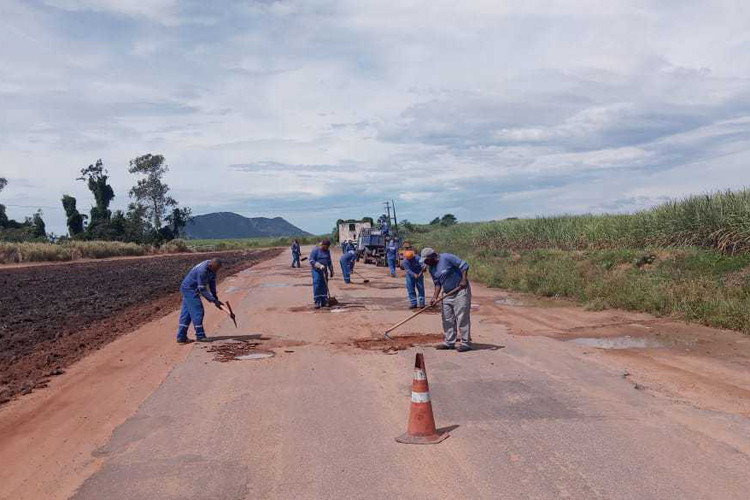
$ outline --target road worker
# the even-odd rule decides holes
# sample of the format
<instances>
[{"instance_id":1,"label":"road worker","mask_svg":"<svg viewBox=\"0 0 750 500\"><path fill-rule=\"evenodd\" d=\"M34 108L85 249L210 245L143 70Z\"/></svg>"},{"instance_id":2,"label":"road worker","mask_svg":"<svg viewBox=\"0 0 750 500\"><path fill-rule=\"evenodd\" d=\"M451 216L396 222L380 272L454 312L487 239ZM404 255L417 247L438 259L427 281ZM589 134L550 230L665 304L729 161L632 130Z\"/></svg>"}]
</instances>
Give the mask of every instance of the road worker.
<instances>
[{"instance_id":1,"label":"road worker","mask_svg":"<svg viewBox=\"0 0 750 500\"><path fill-rule=\"evenodd\" d=\"M328 307L328 297L329 295L327 281L329 277L333 278L334 274L330 250L330 240L325 239L310 252L309 261L312 269L313 289L315 308Z\"/></svg>"},{"instance_id":2,"label":"road worker","mask_svg":"<svg viewBox=\"0 0 750 500\"><path fill-rule=\"evenodd\" d=\"M180 288L182 295L182 304L177 335L177 342L181 344L189 343L187 335L191 321L194 327L197 342L208 342L203 325L204 309L201 299L201 295L208 301L220 308L223 304L218 298L216 287L216 273L223 267L220 259L216 258L211 260L204 261L192 268L183 281Z\"/></svg>"},{"instance_id":3,"label":"road worker","mask_svg":"<svg viewBox=\"0 0 750 500\"><path fill-rule=\"evenodd\" d=\"M418 307L425 307L425 299L424 274L426 267L421 261L420 257L415 255L414 251L409 249L404 251L404 259L402 262L402 267L406 274L406 281L405 281L407 292L411 305L412 310Z\"/></svg>"},{"instance_id":4,"label":"road worker","mask_svg":"<svg viewBox=\"0 0 750 500\"><path fill-rule=\"evenodd\" d=\"M398 243L395 238L394 239L390 239L386 247L386 255L391 277L396 277L396 268L398 261L398 255L399 247Z\"/></svg>"},{"instance_id":5,"label":"road worker","mask_svg":"<svg viewBox=\"0 0 750 500\"><path fill-rule=\"evenodd\" d=\"M298 240L296 238L291 246L292 259L293 258L292 264L292 268L300 268L301 266L300 260L301 252L301 248Z\"/></svg>"},{"instance_id":6,"label":"road worker","mask_svg":"<svg viewBox=\"0 0 750 500\"><path fill-rule=\"evenodd\" d=\"M464 352L471 349L471 326L470 321L471 299L471 288L468 280L469 264L453 254L447 253L440 254L431 248L424 248L421 254L423 262L427 267L432 277L435 287L434 295L430 302L431 306L435 305L442 291L445 295L441 306L444 335L444 342L437 349L454 349L460 332L461 344L457 351Z\"/></svg>"},{"instance_id":7,"label":"road worker","mask_svg":"<svg viewBox=\"0 0 750 500\"><path fill-rule=\"evenodd\" d=\"M340 259L340 263L342 271L342 275L345 283L350 284L351 282L351 274L354 269L355 261L356 263L357 255L353 248L344 253Z\"/></svg>"}]
</instances>

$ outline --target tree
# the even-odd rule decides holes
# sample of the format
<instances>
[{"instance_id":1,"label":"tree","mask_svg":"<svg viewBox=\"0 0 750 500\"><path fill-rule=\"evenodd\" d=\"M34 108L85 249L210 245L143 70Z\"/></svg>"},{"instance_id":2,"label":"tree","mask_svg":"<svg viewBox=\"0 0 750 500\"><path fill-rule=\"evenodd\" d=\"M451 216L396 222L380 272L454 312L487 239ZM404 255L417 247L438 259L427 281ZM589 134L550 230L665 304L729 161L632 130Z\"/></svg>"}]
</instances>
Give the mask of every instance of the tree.
<instances>
[{"instance_id":1,"label":"tree","mask_svg":"<svg viewBox=\"0 0 750 500\"><path fill-rule=\"evenodd\" d=\"M7 227L9 220L6 213L6 208L4 204L0 204L0 228L3 228ZM2 192L6 186L7 186L8 182L6 178L0 178L0 192Z\"/></svg>"},{"instance_id":2,"label":"tree","mask_svg":"<svg viewBox=\"0 0 750 500\"><path fill-rule=\"evenodd\" d=\"M374 221L372 217L363 217L362 220L364 222L368 222L372 225L370 226L374 226Z\"/></svg>"},{"instance_id":3,"label":"tree","mask_svg":"<svg viewBox=\"0 0 750 500\"><path fill-rule=\"evenodd\" d=\"M81 176L77 179L86 182L89 189L94 196L96 205L91 209L90 222L87 229L90 236L102 239L108 239L109 235L109 224L111 217L111 212L108 207L115 196L113 189L108 182L108 172L104 167L101 158L96 163L81 170Z\"/></svg>"},{"instance_id":4,"label":"tree","mask_svg":"<svg viewBox=\"0 0 750 500\"><path fill-rule=\"evenodd\" d=\"M441 218L440 217L436 217L436 218L432 220L429 224L432 225L436 225L440 224L441 220Z\"/></svg>"},{"instance_id":5,"label":"tree","mask_svg":"<svg viewBox=\"0 0 750 500\"><path fill-rule=\"evenodd\" d=\"M404 219L401 222L402 228L408 232L413 232L415 229L414 224L409 221L410 220Z\"/></svg>"},{"instance_id":6,"label":"tree","mask_svg":"<svg viewBox=\"0 0 750 500\"><path fill-rule=\"evenodd\" d=\"M80 237L84 231L84 220L86 216L83 215L78 211L76 206L77 202L76 198L68 195L63 195L62 202L63 207L66 214L68 231L71 238Z\"/></svg>"},{"instance_id":7,"label":"tree","mask_svg":"<svg viewBox=\"0 0 750 500\"><path fill-rule=\"evenodd\" d=\"M449 213L450 214L445 214L440 221L441 226L451 226L456 224L457 223L457 219L454 215Z\"/></svg>"},{"instance_id":8,"label":"tree","mask_svg":"<svg viewBox=\"0 0 750 500\"><path fill-rule=\"evenodd\" d=\"M148 215L152 222L154 229L158 231L162 226L162 221L168 208L177 206L177 202L168 195L170 188L162 180L163 176L169 170L163 155L157 155L145 154L130 161L129 173L145 175L145 178L139 179L136 185L130 191L130 196L135 198L137 202L147 207Z\"/></svg>"},{"instance_id":9,"label":"tree","mask_svg":"<svg viewBox=\"0 0 750 500\"><path fill-rule=\"evenodd\" d=\"M188 206L184 208L174 208L170 214L166 218L174 238L180 238L183 234L183 230L191 219L192 211Z\"/></svg>"},{"instance_id":10,"label":"tree","mask_svg":"<svg viewBox=\"0 0 750 500\"><path fill-rule=\"evenodd\" d=\"M32 230L32 235L36 238L45 238L45 240L47 236L46 231L46 225L42 217L43 213L40 208L36 213L34 213L31 220Z\"/></svg>"}]
</instances>

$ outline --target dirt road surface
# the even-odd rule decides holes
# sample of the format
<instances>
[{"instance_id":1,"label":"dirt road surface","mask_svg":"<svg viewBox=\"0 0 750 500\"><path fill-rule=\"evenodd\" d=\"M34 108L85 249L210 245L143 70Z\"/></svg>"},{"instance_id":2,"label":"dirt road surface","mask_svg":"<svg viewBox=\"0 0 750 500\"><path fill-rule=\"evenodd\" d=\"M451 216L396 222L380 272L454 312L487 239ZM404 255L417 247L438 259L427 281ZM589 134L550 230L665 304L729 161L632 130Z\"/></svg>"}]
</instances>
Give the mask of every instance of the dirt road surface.
<instances>
[{"instance_id":1,"label":"dirt road surface","mask_svg":"<svg viewBox=\"0 0 750 500\"><path fill-rule=\"evenodd\" d=\"M373 282L346 286L337 277L331 288L343 306L325 312L312 310L309 269L291 270L287 254L226 280L220 290L238 312L238 329L218 311L210 307L206 324L218 339L212 344L175 345L173 337L177 312L122 337L80 361L50 383L50 387L0 408L0 498L153 499L356 498L470 498L745 499L750 488L750 341L742 334L706 329L618 311L588 312L566 303L544 301L474 286L473 336L478 349L472 352L437 351L428 345L406 346L438 338L441 323L437 314L425 314L395 333L403 338L394 345L381 341L384 328L409 315L402 279L389 279L385 270L363 265L357 269ZM437 425L450 430L451 437L437 446L398 445L393 438L406 430L414 355L424 351ZM271 358L227 361L237 354L257 354L274 353Z\"/></svg>"}]
</instances>

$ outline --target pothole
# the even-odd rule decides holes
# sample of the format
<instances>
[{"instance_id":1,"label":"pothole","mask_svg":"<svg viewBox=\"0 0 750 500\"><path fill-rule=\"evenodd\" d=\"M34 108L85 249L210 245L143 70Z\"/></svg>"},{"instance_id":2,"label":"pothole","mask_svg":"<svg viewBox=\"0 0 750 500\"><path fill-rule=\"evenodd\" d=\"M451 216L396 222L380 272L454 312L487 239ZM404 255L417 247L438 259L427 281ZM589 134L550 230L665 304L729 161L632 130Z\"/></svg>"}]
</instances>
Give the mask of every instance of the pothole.
<instances>
[{"instance_id":1,"label":"pothole","mask_svg":"<svg viewBox=\"0 0 750 500\"><path fill-rule=\"evenodd\" d=\"M256 347L261 343L252 341L232 339L219 342L213 342L209 347L207 351L214 355L214 360L220 362L227 362L236 360L238 357L261 352L262 351L256 351Z\"/></svg>"},{"instance_id":2,"label":"pothole","mask_svg":"<svg viewBox=\"0 0 750 500\"><path fill-rule=\"evenodd\" d=\"M379 350L387 354L391 354L414 347L418 345L437 344L443 341L443 334L410 334L402 336L393 335L392 341L384 337L373 339L358 339L351 342L352 345L360 349L374 351Z\"/></svg>"},{"instance_id":3,"label":"pothole","mask_svg":"<svg viewBox=\"0 0 750 500\"><path fill-rule=\"evenodd\" d=\"M605 349L637 349L663 347L665 345L656 339L643 337L620 336L622 337L596 338L578 338L567 341L581 346Z\"/></svg>"},{"instance_id":4,"label":"pothole","mask_svg":"<svg viewBox=\"0 0 750 500\"><path fill-rule=\"evenodd\" d=\"M266 359L274 357L275 353L268 351L257 351L249 354L242 355L234 357L237 360L253 360Z\"/></svg>"}]
</instances>

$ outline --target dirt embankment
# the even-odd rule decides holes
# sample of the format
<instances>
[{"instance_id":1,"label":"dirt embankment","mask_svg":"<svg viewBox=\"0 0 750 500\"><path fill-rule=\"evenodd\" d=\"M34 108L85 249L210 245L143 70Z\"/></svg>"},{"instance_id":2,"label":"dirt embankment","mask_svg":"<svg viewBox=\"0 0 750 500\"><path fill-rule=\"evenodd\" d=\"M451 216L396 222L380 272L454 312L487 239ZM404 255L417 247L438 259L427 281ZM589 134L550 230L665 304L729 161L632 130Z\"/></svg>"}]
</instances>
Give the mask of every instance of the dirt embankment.
<instances>
[{"instance_id":1,"label":"dirt embankment","mask_svg":"<svg viewBox=\"0 0 750 500\"><path fill-rule=\"evenodd\" d=\"M212 258L214 254L180 255L163 257L66 264L52 266L0 269L0 286L3 296L0 306L0 405L18 393L27 393L44 386L48 377L61 374L66 366L117 337L169 312L180 306L179 284L191 267L204 260ZM219 277L225 277L279 254L279 249L216 253L225 263Z\"/></svg>"}]
</instances>

